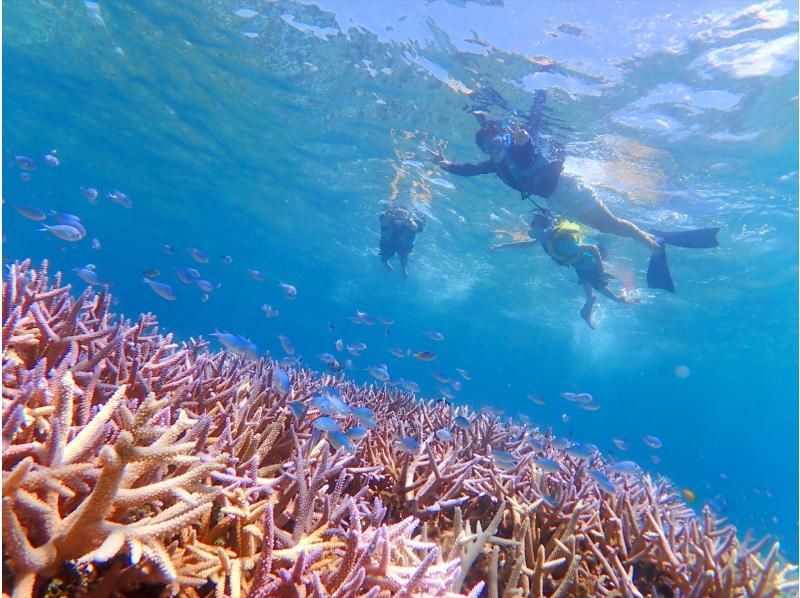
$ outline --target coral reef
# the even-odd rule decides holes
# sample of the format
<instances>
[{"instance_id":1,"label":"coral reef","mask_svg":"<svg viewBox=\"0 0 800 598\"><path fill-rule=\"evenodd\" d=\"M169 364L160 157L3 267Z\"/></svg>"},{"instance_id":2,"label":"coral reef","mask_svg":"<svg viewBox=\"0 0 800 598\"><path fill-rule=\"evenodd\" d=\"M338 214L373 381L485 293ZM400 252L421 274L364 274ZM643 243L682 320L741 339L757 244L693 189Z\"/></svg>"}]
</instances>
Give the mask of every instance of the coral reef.
<instances>
[{"instance_id":1,"label":"coral reef","mask_svg":"<svg viewBox=\"0 0 800 598\"><path fill-rule=\"evenodd\" d=\"M134 322L111 315L109 294L88 289L75 300L57 273L49 282L46 263L36 270L27 262L11 264L3 285L3 525L4 591L19 597L51 594L105 596L151 594L193 596L536 596L774 596L796 587L796 568L779 558L778 545L748 544L706 508L698 517L666 481L614 473L596 452L588 462L553 446L551 435L501 419L382 388L356 386L342 378L291 369L288 389L280 383L275 363L208 351L205 341L174 342L172 335L160 335L153 315L142 315ZM370 408L376 425L350 446L319 430L320 393L334 393L345 406L335 416L344 428L359 425L352 408ZM611 493L586 472L604 470L614 486ZM420 450L407 451L396 442L407 435L419 440ZM470 418L467 429L452 426L456 415ZM435 431L452 428L452 439L442 440ZM510 452L513 462L500 461L494 451Z\"/></svg>"}]
</instances>

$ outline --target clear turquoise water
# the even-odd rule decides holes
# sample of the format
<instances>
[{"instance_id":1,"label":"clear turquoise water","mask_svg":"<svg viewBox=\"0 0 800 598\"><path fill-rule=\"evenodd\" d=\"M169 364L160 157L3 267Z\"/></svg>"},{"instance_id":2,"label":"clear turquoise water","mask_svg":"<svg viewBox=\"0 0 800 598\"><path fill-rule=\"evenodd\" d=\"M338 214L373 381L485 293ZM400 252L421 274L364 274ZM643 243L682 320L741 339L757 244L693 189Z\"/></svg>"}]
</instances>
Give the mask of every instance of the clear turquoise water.
<instances>
[{"instance_id":1,"label":"clear turquoise water","mask_svg":"<svg viewBox=\"0 0 800 598\"><path fill-rule=\"evenodd\" d=\"M14 2L3 6L3 258L46 258L61 271L91 262L113 286L120 312L130 316L149 310L182 339L224 329L253 338L262 351L283 357L277 334L289 336L310 366L322 369L316 354L333 351L336 338L369 345L350 376L367 383L366 366L386 362L393 376L419 381L427 397L436 393L431 369L456 377L457 366L472 372L456 401L496 407L619 455L610 438L620 435L630 443L629 456L697 493L697 508L711 499L740 527L779 538L787 555L797 560L798 451L797 12L793 3L507 3L502 7L476 2L326 2L100 2L101 25L84 3ZM721 226L719 250L669 250L678 291L674 296L644 289L645 252L628 240L608 239L611 269L640 292L641 304L628 307L601 301L593 332L576 315L582 302L572 274L559 268L538 249L488 253L495 228L511 228L530 209L496 178L460 179L433 170L420 144L449 140L448 157L476 161L481 158L472 141L476 121L462 110L468 99L458 87L472 88L489 82L513 105L525 110L534 88L548 89L548 104L568 126L569 168L601 187L603 197L614 210L648 226ZM411 181L429 181L428 226L417 240L409 281L384 271L377 256L378 217L401 159L408 161L399 196L407 199ZM21 203L79 214L89 231L87 239L70 245L42 232L11 208ZM199 290L179 284L170 266L195 266L219 287L204 304ZM139 270L159 267L179 298L166 303L140 282ZM103 199L90 206L78 187L119 188L135 201L131 211ZM561 391L591 392L603 408L590 414L559 398ZM346 318L358 309L394 319L388 338L383 326L354 325ZM387 346L437 351L433 365L389 356ZM13 155L31 155L39 165L26 183ZM211 258L208 265L194 264L185 250L197 246ZM296 285L299 298L288 302L277 286L281 280ZM525 57L545 56L557 64L549 73ZM657 434L664 448L647 449L639 434ZM41 155L56 148L62 165L48 168ZM266 302L282 312L267 320L259 308ZM247 266L267 274L261 284L247 276ZM441 330L446 340L435 344L423 332ZM241 7L259 11L252 19L235 15ZM545 406L532 405L526 394L543 396ZM164 255L161 244L175 245L176 256ZM689 377L676 377L677 366L689 367ZM471 43L473 29L489 47ZM102 241L102 250L90 249L92 236ZM70 272L76 290L86 286Z\"/></svg>"}]
</instances>

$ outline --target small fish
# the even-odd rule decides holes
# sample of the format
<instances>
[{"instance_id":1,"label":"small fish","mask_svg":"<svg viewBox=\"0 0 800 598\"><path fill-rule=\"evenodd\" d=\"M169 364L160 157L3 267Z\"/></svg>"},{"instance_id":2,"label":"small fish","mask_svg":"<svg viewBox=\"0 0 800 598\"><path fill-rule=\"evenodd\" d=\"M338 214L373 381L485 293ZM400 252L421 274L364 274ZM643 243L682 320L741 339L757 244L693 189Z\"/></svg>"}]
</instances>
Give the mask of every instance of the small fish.
<instances>
[{"instance_id":1,"label":"small fish","mask_svg":"<svg viewBox=\"0 0 800 598\"><path fill-rule=\"evenodd\" d=\"M617 493L617 489L609 479L606 474L601 471L591 469L587 469L587 475L598 484L599 488L605 492L613 495Z\"/></svg>"},{"instance_id":2,"label":"small fish","mask_svg":"<svg viewBox=\"0 0 800 598\"><path fill-rule=\"evenodd\" d=\"M613 472L625 475L635 475L640 472L640 468L638 464L633 461L626 460L624 461L619 461L610 466L610 468Z\"/></svg>"},{"instance_id":3,"label":"small fish","mask_svg":"<svg viewBox=\"0 0 800 598\"><path fill-rule=\"evenodd\" d=\"M419 360L428 362L432 361L436 359L436 353L429 351L421 351L413 354L415 358Z\"/></svg>"},{"instance_id":4,"label":"small fish","mask_svg":"<svg viewBox=\"0 0 800 598\"><path fill-rule=\"evenodd\" d=\"M355 343L351 345L347 345L348 352L350 352L354 356L360 356L366 350L367 346L364 342L358 342L360 343Z\"/></svg>"},{"instance_id":5,"label":"small fish","mask_svg":"<svg viewBox=\"0 0 800 598\"><path fill-rule=\"evenodd\" d=\"M332 322L328 321L327 324L327 329L331 332L333 332L335 330L335 326Z\"/></svg>"},{"instance_id":6,"label":"small fish","mask_svg":"<svg viewBox=\"0 0 800 598\"><path fill-rule=\"evenodd\" d=\"M441 428L436 431L435 434L438 439L444 442L449 442L453 440L453 435L449 430L445 428Z\"/></svg>"},{"instance_id":7,"label":"small fish","mask_svg":"<svg viewBox=\"0 0 800 598\"><path fill-rule=\"evenodd\" d=\"M444 340L444 336L441 332L433 330L429 330L424 332L425 335L432 340L437 341L442 341Z\"/></svg>"},{"instance_id":8,"label":"small fish","mask_svg":"<svg viewBox=\"0 0 800 598\"><path fill-rule=\"evenodd\" d=\"M439 372L435 371L431 371L431 374L434 379L441 383L445 384L449 382L450 382L450 378L447 376Z\"/></svg>"},{"instance_id":9,"label":"small fish","mask_svg":"<svg viewBox=\"0 0 800 598\"><path fill-rule=\"evenodd\" d=\"M126 208L132 208L133 204L132 200L125 193L115 190L107 194L107 198L113 202L118 204Z\"/></svg>"},{"instance_id":10,"label":"small fish","mask_svg":"<svg viewBox=\"0 0 800 598\"><path fill-rule=\"evenodd\" d=\"M595 450L585 445L577 444L567 448L566 451L567 454L573 457L581 459L588 460L592 458L595 452Z\"/></svg>"},{"instance_id":11,"label":"small fish","mask_svg":"<svg viewBox=\"0 0 800 598\"><path fill-rule=\"evenodd\" d=\"M362 323L361 319L357 316L348 316L348 320L353 323L356 324L362 324Z\"/></svg>"},{"instance_id":12,"label":"small fish","mask_svg":"<svg viewBox=\"0 0 800 598\"><path fill-rule=\"evenodd\" d=\"M291 356L286 356L277 361L278 365L282 367L299 367L303 359L297 357Z\"/></svg>"},{"instance_id":13,"label":"small fish","mask_svg":"<svg viewBox=\"0 0 800 598\"><path fill-rule=\"evenodd\" d=\"M173 301L177 299L173 289L170 285L152 280L146 277L143 277L143 282L147 284L155 293L164 299L169 301Z\"/></svg>"},{"instance_id":14,"label":"small fish","mask_svg":"<svg viewBox=\"0 0 800 598\"><path fill-rule=\"evenodd\" d=\"M196 262L203 264L207 264L209 260L207 256L198 248L191 247L187 249L189 254Z\"/></svg>"},{"instance_id":15,"label":"small fish","mask_svg":"<svg viewBox=\"0 0 800 598\"><path fill-rule=\"evenodd\" d=\"M267 304L262 304L261 309L264 313L267 318L271 318L279 316L280 312L281 311L273 309L271 305Z\"/></svg>"},{"instance_id":16,"label":"small fish","mask_svg":"<svg viewBox=\"0 0 800 598\"><path fill-rule=\"evenodd\" d=\"M620 450L624 451L628 449L628 445L626 441L621 438L617 437L613 437L612 441L616 447Z\"/></svg>"},{"instance_id":17,"label":"small fish","mask_svg":"<svg viewBox=\"0 0 800 598\"><path fill-rule=\"evenodd\" d=\"M52 154L47 154L43 155L43 157L49 166L56 167L60 166L60 161L58 157L56 155Z\"/></svg>"},{"instance_id":18,"label":"small fish","mask_svg":"<svg viewBox=\"0 0 800 598\"><path fill-rule=\"evenodd\" d=\"M254 269L248 268L247 270L249 274L255 281L260 282L264 281L265 277L263 273L261 271Z\"/></svg>"},{"instance_id":19,"label":"small fish","mask_svg":"<svg viewBox=\"0 0 800 598\"><path fill-rule=\"evenodd\" d=\"M186 269L180 268L173 266L173 269L177 277L180 281L185 284L192 284L194 279L192 277L187 271Z\"/></svg>"},{"instance_id":20,"label":"small fish","mask_svg":"<svg viewBox=\"0 0 800 598\"><path fill-rule=\"evenodd\" d=\"M451 380L450 383L453 389L459 392L462 388L462 383L456 380Z\"/></svg>"},{"instance_id":21,"label":"small fish","mask_svg":"<svg viewBox=\"0 0 800 598\"><path fill-rule=\"evenodd\" d=\"M439 386L436 390L445 398L449 400L451 400L455 399L455 395L449 388Z\"/></svg>"},{"instance_id":22,"label":"small fish","mask_svg":"<svg viewBox=\"0 0 800 598\"><path fill-rule=\"evenodd\" d=\"M684 488L682 491L682 494L686 500L690 503L692 503L696 500L696 496L694 491L688 488Z\"/></svg>"},{"instance_id":23,"label":"small fish","mask_svg":"<svg viewBox=\"0 0 800 598\"><path fill-rule=\"evenodd\" d=\"M327 416L323 416L315 419L312 423L312 427L321 431L329 432L333 432L340 431L339 425L336 421L331 418Z\"/></svg>"},{"instance_id":24,"label":"small fish","mask_svg":"<svg viewBox=\"0 0 800 598\"><path fill-rule=\"evenodd\" d=\"M351 440L356 441L360 440L366 436L369 432L368 428L362 427L354 427L347 430L344 434Z\"/></svg>"},{"instance_id":25,"label":"small fish","mask_svg":"<svg viewBox=\"0 0 800 598\"><path fill-rule=\"evenodd\" d=\"M464 369L456 368L456 370L461 377L466 381L468 381L472 380L472 376L465 370Z\"/></svg>"},{"instance_id":26,"label":"small fish","mask_svg":"<svg viewBox=\"0 0 800 598\"><path fill-rule=\"evenodd\" d=\"M30 173L24 171L20 173L20 178L23 182L27 182L31 180L31 178Z\"/></svg>"},{"instance_id":27,"label":"small fish","mask_svg":"<svg viewBox=\"0 0 800 598\"><path fill-rule=\"evenodd\" d=\"M199 279L201 275L199 271L197 269L189 267L185 269L186 273L193 279Z\"/></svg>"},{"instance_id":28,"label":"small fish","mask_svg":"<svg viewBox=\"0 0 800 598\"><path fill-rule=\"evenodd\" d=\"M565 450L572 445L571 441L565 438L561 437L554 437L550 443L553 448L560 450Z\"/></svg>"},{"instance_id":29,"label":"small fish","mask_svg":"<svg viewBox=\"0 0 800 598\"><path fill-rule=\"evenodd\" d=\"M141 276L149 278L156 278L160 276L161 272L157 269L146 269L140 272Z\"/></svg>"},{"instance_id":30,"label":"small fish","mask_svg":"<svg viewBox=\"0 0 800 598\"><path fill-rule=\"evenodd\" d=\"M221 258L222 262L228 265L232 264L233 262L233 260L231 256L227 255L222 255Z\"/></svg>"},{"instance_id":31,"label":"small fish","mask_svg":"<svg viewBox=\"0 0 800 598\"><path fill-rule=\"evenodd\" d=\"M408 436L401 439L397 442L398 449L405 452L412 453L417 453L421 447L418 441L412 437Z\"/></svg>"},{"instance_id":32,"label":"small fish","mask_svg":"<svg viewBox=\"0 0 800 598\"><path fill-rule=\"evenodd\" d=\"M656 465L660 464L661 462L661 458L657 455L651 455L650 458L651 462Z\"/></svg>"},{"instance_id":33,"label":"small fish","mask_svg":"<svg viewBox=\"0 0 800 598\"><path fill-rule=\"evenodd\" d=\"M36 169L36 165L33 159L29 157L22 155L15 155L14 158L15 163L23 170L27 171L31 171Z\"/></svg>"},{"instance_id":34,"label":"small fish","mask_svg":"<svg viewBox=\"0 0 800 598\"><path fill-rule=\"evenodd\" d=\"M169 244L163 244L162 246L162 250L165 254L170 255L174 255L175 251L173 246Z\"/></svg>"},{"instance_id":35,"label":"small fish","mask_svg":"<svg viewBox=\"0 0 800 598\"><path fill-rule=\"evenodd\" d=\"M296 288L292 285L285 283L281 282L278 286L280 287L286 298L290 300L294 300L297 296L297 292Z\"/></svg>"},{"instance_id":36,"label":"small fish","mask_svg":"<svg viewBox=\"0 0 800 598\"><path fill-rule=\"evenodd\" d=\"M375 324L375 319L371 315L366 312L356 310L356 315L362 323L367 324L365 325L371 326Z\"/></svg>"},{"instance_id":37,"label":"small fish","mask_svg":"<svg viewBox=\"0 0 800 598\"><path fill-rule=\"evenodd\" d=\"M233 14L243 19L251 19L258 16L258 12L249 8L243 7L233 11Z\"/></svg>"},{"instance_id":38,"label":"small fish","mask_svg":"<svg viewBox=\"0 0 800 598\"><path fill-rule=\"evenodd\" d=\"M83 236L79 230L73 226L69 225L65 225L54 225L53 226L45 225L38 231L44 231L49 232L58 238L65 241L72 242L76 242L82 239Z\"/></svg>"},{"instance_id":39,"label":"small fish","mask_svg":"<svg viewBox=\"0 0 800 598\"><path fill-rule=\"evenodd\" d=\"M531 402L537 405L545 405L545 401L541 397L534 395L528 394L527 397Z\"/></svg>"},{"instance_id":40,"label":"small fish","mask_svg":"<svg viewBox=\"0 0 800 598\"><path fill-rule=\"evenodd\" d=\"M516 460L514 456L509 452L503 450L497 449L492 449L492 455L497 462L502 463L512 464L516 464Z\"/></svg>"},{"instance_id":41,"label":"small fish","mask_svg":"<svg viewBox=\"0 0 800 598\"><path fill-rule=\"evenodd\" d=\"M79 216L73 214L56 212L57 211L51 211L51 215L56 219L59 224L70 226L78 230L82 238L86 237L87 232L81 221Z\"/></svg>"},{"instance_id":42,"label":"small fish","mask_svg":"<svg viewBox=\"0 0 800 598\"><path fill-rule=\"evenodd\" d=\"M91 241L91 248L94 250L99 250L103 247L101 243L97 238L93 238Z\"/></svg>"},{"instance_id":43,"label":"small fish","mask_svg":"<svg viewBox=\"0 0 800 598\"><path fill-rule=\"evenodd\" d=\"M201 302L203 303L207 303L210 299L210 295L207 293L203 293L200 298Z\"/></svg>"},{"instance_id":44,"label":"small fish","mask_svg":"<svg viewBox=\"0 0 800 598\"><path fill-rule=\"evenodd\" d=\"M421 388L420 385L413 381L409 380L403 380L399 383L401 387L408 392L417 394L421 392Z\"/></svg>"},{"instance_id":45,"label":"small fish","mask_svg":"<svg viewBox=\"0 0 800 598\"><path fill-rule=\"evenodd\" d=\"M335 347L338 352L339 352L343 351L344 347L344 343L342 339L337 339L335 342Z\"/></svg>"},{"instance_id":46,"label":"small fish","mask_svg":"<svg viewBox=\"0 0 800 598\"><path fill-rule=\"evenodd\" d=\"M104 284L99 278L96 272L93 264L88 264L83 267L77 267L72 269L80 279L90 285L102 285Z\"/></svg>"},{"instance_id":47,"label":"small fish","mask_svg":"<svg viewBox=\"0 0 800 598\"><path fill-rule=\"evenodd\" d=\"M540 452L544 450L544 444L539 440L530 436L526 436L525 443L531 448L536 451L540 451Z\"/></svg>"},{"instance_id":48,"label":"small fish","mask_svg":"<svg viewBox=\"0 0 800 598\"><path fill-rule=\"evenodd\" d=\"M389 326L393 325L394 321L388 318L377 316L377 321L381 324L385 326Z\"/></svg>"},{"instance_id":49,"label":"small fish","mask_svg":"<svg viewBox=\"0 0 800 598\"><path fill-rule=\"evenodd\" d=\"M388 372L385 368L373 366L368 366L367 370L373 377L382 382L386 382L391 378Z\"/></svg>"},{"instance_id":50,"label":"small fish","mask_svg":"<svg viewBox=\"0 0 800 598\"><path fill-rule=\"evenodd\" d=\"M575 401L577 396L575 393L567 392L563 392L559 395L563 398L569 401L573 402Z\"/></svg>"},{"instance_id":51,"label":"small fish","mask_svg":"<svg viewBox=\"0 0 800 598\"><path fill-rule=\"evenodd\" d=\"M374 414L372 410L368 408L364 407L355 407L351 409L351 414L355 417L361 422L368 421L374 419Z\"/></svg>"},{"instance_id":52,"label":"small fish","mask_svg":"<svg viewBox=\"0 0 800 598\"><path fill-rule=\"evenodd\" d=\"M245 355L252 358L256 358L257 348L249 339L230 333L215 332L210 334L210 336L215 336L224 347L233 354L240 355Z\"/></svg>"},{"instance_id":53,"label":"small fish","mask_svg":"<svg viewBox=\"0 0 800 598\"><path fill-rule=\"evenodd\" d=\"M570 419L569 415L565 413L564 412L561 416L561 419L564 424L569 423Z\"/></svg>"},{"instance_id":54,"label":"small fish","mask_svg":"<svg viewBox=\"0 0 800 598\"><path fill-rule=\"evenodd\" d=\"M649 447L654 449L658 449L662 447L662 442L658 437L651 435L642 435L642 439L645 444Z\"/></svg>"},{"instance_id":55,"label":"small fish","mask_svg":"<svg viewBox=\"0 0 800 598\"><path fill-rule=\"evenodd\" d=\"M454 425L460 428L464 429L468 429L470 426L470 422L466 417L462 416L456 416L453 421Z\"/></svg>"},{"instance_id":56,"label":"small fish","mask_svg":"<svg viewBox=\"0 0 800 598\"><path fill-rule=\"evenodd\" d=\"M332 354L328 353L320 353L322 354L318 354L318 358L324 363L327 365L329 365L337 360L336 359Z\"/></svg>"},{"instance_id":57,"label":"small fish","mask_svg":"<svg viewBox=\"0 0 800 598\"><path fill-rule=\"evenodd\" d=\"M594 400L593 399L592 395L588 393L580 393L576 395L575 394L574 400L577 402L587 404L585 403L590 403Z\"/></svg>"},{"instance_id":58,"label":"small fish","mask_svg":"<svg viewBox=\"0 0 800 598\"><path fill-rule=\"evenodd\" d=\"M544 458L536 458L535 462L544 472L549 473L556 473L560 471L560 466L554 461L550 459Z\"/></svg>"},{"instance_id":59,"label":"small fish","mask_svg":"<svg viewBox=\"0 0 800 598\"><path fill-rule=\"evenodd\" d=\"M345 368L351 371L355 369L354 363L350 359L346 359L343 364Z\"/></svg>"},{"instance_id":60,"label":"small fish","mask_svg":"<svg viewBox=\"0 0 800 598\"><path fill-rule=\"evenodd\" d=\"M13 207L23 216L31 220L36 221L42 221L46 219L46 215L44 211L40 209L33 206L18 205Z\"/></svg>"},{"instance_id":61,"label":"small fish","mask_svg":"<svg viewBox=\"0 0 800 598\"><path fill-rule=\"evenodd\" d=\"M80 187L81 192L88 201L92 204L96 204L99 196L99 192L98 189L90 187Z\"/></svg>"},{"instance_id":62,"label":"small fish","mask_svg":"<svg viewBox=\"0 0 800 598\"><path fill-rule=\"evenodd\" d=\"M303 417L306 413L307 409L306 405L300 401L291 401L287 403L295 419L299 419Z\"/></svg>"},{"instance_id":63,"label":"small fish","mask_svg":"<svg viewBox=\"0 0 800 598\"><path fill-rule=\"evenodd\" d=\"M291 355L295 355L295 348L290 339L283 335L277 335L282 348L286 354Z\"/></svg>"},{"instance_id":64,"label":"small fish","mask_svg":"<svg viewBox=\"0 0 800 598\"><path fill-rule=\"evenodd\" d=\"M355 452L355 449L349 437L344 433L338 430L328 432L328 438L334 449L342 448L351 453Z\"/></svg>"},{"instance_id":65,"label":"small fish","mask_svg":"<svg viewBox=\"0 0 800 598\"><path fill-rule=\"evenodd\" d=\"M579 404L579 408L583 410L592 412L597 411L601 409L601 405L594 403L584 403L580 405Z\"/></svg>"},{"instance_id":66,"label":"small fish","mask_svg":"<svg viewBox=\"0 0 800 598\"><path fill-rule=\"evenodd\" d=\"M212 283L206 280L195 280L195 283L198 288L206 293L212 292L214 287Z\"/></svg>"}]
</instances>

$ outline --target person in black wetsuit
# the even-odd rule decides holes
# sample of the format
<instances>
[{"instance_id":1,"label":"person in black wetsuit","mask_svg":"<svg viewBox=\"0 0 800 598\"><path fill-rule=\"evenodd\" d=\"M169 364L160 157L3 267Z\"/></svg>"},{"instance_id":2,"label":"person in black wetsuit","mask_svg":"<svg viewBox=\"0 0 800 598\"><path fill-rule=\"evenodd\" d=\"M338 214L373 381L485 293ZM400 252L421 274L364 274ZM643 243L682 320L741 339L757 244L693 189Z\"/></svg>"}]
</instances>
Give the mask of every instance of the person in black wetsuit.
<instances>
[{"instance_id":1,"label":"person in black wetsuit","mask_svg":"<svg viewBox=\"0 0 800 598\"><path fill-rule=\"evenodd\" d=\"M563 172L563 157L548 159L539 151L528 132L524 128L493 120L482 120L481 127L475 137L476 143L490 159L477 164L449 162L441 153L436 154L438 164L447 171L462 176L472 176L494 173L509 186L521 192L524 197L535 196L546 199L549 208L563 217L580 222L601 232L627 237L637 240L654 253L662 252L657 239L631 222L614 215L591 188L586 185L577 177Z\"/></svg>"},{"instance_id":2,"label":"person in black wetsuit","mask_svg":"<svg viewBox=\"0 0 800 598\"><path fill-rule=\"evenodd\" d=\"M404 280L408 275L408 256L412 252L416 235L424 229L425 219L422 215L405 207L394 204L390 204L384 213L380 215L381 234L379 247L381 260L388 271L392 271L393 267L389 260L397 253L401 266L401 273Z\"/></svg>"}]
</instances>

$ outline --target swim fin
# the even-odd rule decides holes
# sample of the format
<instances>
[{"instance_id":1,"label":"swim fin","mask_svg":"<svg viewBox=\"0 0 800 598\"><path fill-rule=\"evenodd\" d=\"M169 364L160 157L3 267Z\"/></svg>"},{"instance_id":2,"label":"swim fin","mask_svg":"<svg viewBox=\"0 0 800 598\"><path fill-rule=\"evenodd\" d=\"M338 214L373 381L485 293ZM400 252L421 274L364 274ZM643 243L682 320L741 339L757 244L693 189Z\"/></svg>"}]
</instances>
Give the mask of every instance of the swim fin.
<instances>
[{"instance_id":1,"label":"swim fin","mask_svg":"<svg viewBox=\"0 0 800 598\"><path fill-rule=\"evenodd\" d=\"M650 259L647 274L647 279L648 287L653 288L662 289L674 293L675 289L668 265L665 250L657 255L652 255Z\"/></svg>"},{"instance_id":2,"label":"swim fin","mask_svg":"<svg viewBox=\"0 0 800 598\"><path fill-rule=\"evenodd\" d=\"M684 231L664 231L653 229L648 232L661 239L667 244L679 247L692 248L713 248L719 245L717 238L718 228L706 228Z\"/></svg>"}]
</instances>

